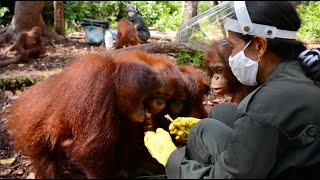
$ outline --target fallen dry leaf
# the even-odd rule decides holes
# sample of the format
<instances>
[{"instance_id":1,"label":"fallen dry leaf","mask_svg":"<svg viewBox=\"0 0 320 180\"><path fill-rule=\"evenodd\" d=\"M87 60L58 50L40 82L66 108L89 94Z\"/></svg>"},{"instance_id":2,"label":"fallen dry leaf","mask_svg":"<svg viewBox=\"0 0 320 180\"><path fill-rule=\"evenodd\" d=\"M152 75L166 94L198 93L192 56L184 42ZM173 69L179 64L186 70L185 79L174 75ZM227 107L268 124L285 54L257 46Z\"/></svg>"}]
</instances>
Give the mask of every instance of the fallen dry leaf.
<instances>
[{"instance_id":1,"label":"fallen dry leaf","mask_svg":"<svg viewBox=\"0 0 320 180\"><path fill-rule=\"evenodd\" d=\"M15 95L19 96L23 93L19 90L16 90L15 93Z\"/></svg>"},{"instance_id":2,"label":"fallen dry leaf","mask_svg":"<svg viewBox=\"0 0 320 180\"><path fill-rule=\"evenodd\" d=\"M23 174L24 170L22 169L18 169L14 171L13 170L12 174L16 174L20 175Z\"/></svg>"},{"instance_id":3,"label":"fallen dry leaf","mask_svg":"<svg viewBox=\"0 0 320 180\"><path fill-rule=\"evenodd\" d=\"M11 169L5 169L4 171L0 172L0 177L7 176L9 173L10 175Z\"/></svg>"},{"instance_id":4,"label":"fallen dry leaf","mask_svg":"<svg viewBox=\"0 0 320 180\"><path fill-rule=\"evenodd\" d=\"M27 179L35 179L35 175L32 171L31 174L30 172L26 178Z\"/></svg>"},{"instance_id":5,"label":"fallen dry leaf","mask_svg":"<svg viewBox=\"0 0 320 180\"><path fill-rule=\"evenodd\" d=\"M29 166L33 163L29 160L27 160L24 165L25 166Z\"/></svg>"},{"instance_id":6,"label":"fallen dry leaf","mask_svg":"<svg viewBox=\"0 0 320 180\"><path fill-rule=\"evenodd\" d=\"M0 164L4 165L8 165L13 163L15 160L15 158L10 158L6 159L0 159Z\"/></svg>"},{"instance_id":7,"label":"fallen dry leaf","mask_svg":"<svg viewBox=\"0 0 320 180\"><path fill-rule=\"evenodd\" d=\"M9 91L4 91L4 95L5 97L9 97L9 98L13 96L13 92Z\"/></svg>"}]
</instances>

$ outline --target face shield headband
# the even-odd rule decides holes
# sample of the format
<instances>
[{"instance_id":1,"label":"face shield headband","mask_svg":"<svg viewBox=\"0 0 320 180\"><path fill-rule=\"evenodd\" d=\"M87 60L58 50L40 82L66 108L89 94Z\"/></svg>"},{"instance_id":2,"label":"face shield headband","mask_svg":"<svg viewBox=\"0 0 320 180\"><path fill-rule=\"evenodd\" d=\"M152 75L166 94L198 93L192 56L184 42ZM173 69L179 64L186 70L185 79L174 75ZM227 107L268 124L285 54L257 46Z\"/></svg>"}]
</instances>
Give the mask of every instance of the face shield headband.
<instances>
[{"instance_id":1,"label":"face shield headband","mask_svg":"<svg viewBox=\"0 0 320 180\"><path fill-rule=\"evenodd\" d=\"M273 26L264 25L253 23L252 23L246 7L245 1L234 1L234 7L236 16L238 20L237 20L227 17L224 24L224 28L225 28L231 31L241 33L245 35L254 35L258 34L263 36L267 38L272 38L272 39L276 37L278 38L289 39L295 39L296 37L296 31L281 30Z\"/></svg>"}]
</instances>

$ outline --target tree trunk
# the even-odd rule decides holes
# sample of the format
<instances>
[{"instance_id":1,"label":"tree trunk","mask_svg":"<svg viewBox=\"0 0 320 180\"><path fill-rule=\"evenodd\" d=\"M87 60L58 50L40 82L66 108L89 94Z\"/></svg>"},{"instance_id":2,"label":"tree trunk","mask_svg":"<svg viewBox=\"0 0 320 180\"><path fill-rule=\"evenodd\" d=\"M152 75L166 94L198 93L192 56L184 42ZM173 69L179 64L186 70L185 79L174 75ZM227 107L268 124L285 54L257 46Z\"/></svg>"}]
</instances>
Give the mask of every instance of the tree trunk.
<instances>
[{"instance_id":1,"label":"tree trunk","mask_svg":"<svg viewBox=\"0 0 320 180\"><path fill-rule=\"evenodd\" d=\"M119 52L123 51L136 50L141 50L146 51L152 53L169 53L188 52L200 51L202 52L206 51L209 46L207 45L198 44L194 44L179 42L154 42L156 43L139 44L141 45L132 46L115 50L115 51Z\"/></svg>"},{"instance_id":2,"label":"tree trunk","mask_svg":"<svg viewBox=\"0 0 320 180\"><path fill-rule=\"evenodd\" d=\"M188 21L192 18L196 16L197 16L198 6L198 1L187 1L187 13Z\"/></svg>"},{"instance_id":3,"label":"tree trunk","mask_svg":"<svg viewBox=\"0 0 320 180\"><path fill-rule=\"evenodd\" d=\"M296 7L300 5L302 1L289 1L293 4L294 8L298 8Z\"/></svg>"},{"instance_id":4,"label":"tree trunk","mask_svg":"<svg viewBox=\"0 0 320 180\"><path fill-rule=\"evenodd\" d=\"M222 32L225 38L227 37L227 34L225 28L224 29L223 24L220 18L219 17L219 21ZM215 6L219 5L219 1L214 1Z\"/></svg>"},{"instance_id":5,"label":"tree trunk","mask_svg":"<svg viewBox=\"0 0 320 180\"><path fill-rule=\"evenodd\" d=\"M184 1L186 2L182 5L187 8L185 8L183 17L184 17L180 26L177 34L175 38L176 40L180 40L180 38L179 31L184 29L183 28L187 25L185 24L188 24L190 20L190 19L196 16L197 16L198 8L198 1ZM189 33L188 31L188 35L190 33L191 35L192 31L191 29ZM196 24L195 26L197 26Z\"/></svg>"},{"instance_id":6,"label":"tree trunk","mask_svg":"<svg viewBox=\"0 0 320 180\"><path fill-rule=\"evenodd\" d=\"M64 18L64 12L63 5L63 1L55 1L53 2L54 6L54 24L55 32L58 34L62 36L65 36Z\"/></svg>"},{"instance_id":7,"label":"tree trunk","mask_svg":"<svg viewBox=\"0 0 320 180\"><path fill-rule=\"evenodd\" d=\"M214 1L210 1L209 4L209 9L213 7Z\"/></svg>"},{"instance_id":8,"label":"tree trunk","mask_svg":"<svg viewBox=\"0 0 320 180\"><path fill-rule=\"evenodd\" d=\"M19 32L23 31L28 30L35 26L41 26L40 21L41 23L40 19L42 19L42 12L45 2L43 1L17 1L15 7L14 16L11 23L15 25L15 27L14 31Z\"/></svg>"},{"instance_id":9,"label":"tree trunk","mask_svg":"<svg viewBox=\"0 0 320 180\"><path fill-rule=\"evenodd\" d=\"M16 36L21 32L26 30L30 30L33 26L38 26L42 28L42 35L45 39L50 40L54 39L55 40L62 40L63 38L54 32L50 30L48 26L45 23L42 17L42 12L45 2L46 1L15 1L14 15L9 26L5 29L4 33L0 35L0 44L9 43L11 40L15 40Z\"/></svg>"},{"instance_id":10,"label":"tree trunk","mask_svg":"<svg viewBox=\"0 0 320 180\"><path fill-rule=\"evenodd\" d=\"M196 16L197 16L198 5L198 1L185 1L186 3L185 2L186 7L184 12L184 16L185 18L183 20L184 23L188 23L190 20L192 18Z\"/></svg>"}]
</instances>

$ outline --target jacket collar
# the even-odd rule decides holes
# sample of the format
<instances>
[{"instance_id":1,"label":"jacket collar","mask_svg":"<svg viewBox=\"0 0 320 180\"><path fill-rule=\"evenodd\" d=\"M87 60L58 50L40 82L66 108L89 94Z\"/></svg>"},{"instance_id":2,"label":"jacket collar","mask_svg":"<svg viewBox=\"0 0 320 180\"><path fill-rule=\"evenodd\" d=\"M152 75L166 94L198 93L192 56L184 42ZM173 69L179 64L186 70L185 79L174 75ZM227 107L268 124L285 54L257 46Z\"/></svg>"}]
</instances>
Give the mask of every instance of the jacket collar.
<instances>
[{"instance_id":1,"label":"jacket collar","mask_svg":"<svg viewBox=\"0 0 320 180\"><path fill-rule=\"evenodd\" d=\"M280 63L271 73L267 82L269 82L281 77L287 76L294 78L298 78L309 79L306 75L305 77L305 73L301 66L299 61L297 60L290 60L292 61L287 60Z\"/></svg>"}]
</instances>

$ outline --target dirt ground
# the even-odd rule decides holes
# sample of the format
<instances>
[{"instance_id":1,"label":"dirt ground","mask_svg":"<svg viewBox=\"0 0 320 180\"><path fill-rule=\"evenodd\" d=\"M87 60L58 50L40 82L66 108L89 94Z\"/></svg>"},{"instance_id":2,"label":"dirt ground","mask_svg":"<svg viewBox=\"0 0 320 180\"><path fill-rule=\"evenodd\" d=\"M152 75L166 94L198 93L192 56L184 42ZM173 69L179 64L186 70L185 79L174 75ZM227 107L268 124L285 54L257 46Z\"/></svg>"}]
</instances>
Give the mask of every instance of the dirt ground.
<instances>
[{"instance_id":1,"label":"dirt ground","mask_svg":"<svg viewBox=\"0 0 320 180\"><path fill-rule=\"evenodd\" d=\"M77 57L88 53L102 51L107 51L104 46L104 44L98 45L92 45L86 44L84 39L69 39L68 42L61 44L48 44L47 49L46 57L37 59L32 59L27 63L13 64L6 67L0 68L0 79L30 75L44 75L42 74L51 75L61 72L66 65L71 62ZM4 123L7 118L9 109L11 102L21 94L19 91L15 92L6 91L1 93L0 98L0 179L34 179L35 175L32 170L31 161L28 157L22 155L14 151L6 130ZM14 52L9 52L6 57L3 53L5 46L0 49L0 60L6 58L14 57ZM157 32L153 32L152 36L173 37L174 34L158 34ZM162 41L160 40L150 39L149 42ZM80 36L84 34L80 32ZM79 37L79 34L75 35ZM207 106L209 109L210 105Z\"/></svg>"}]
</instances>

